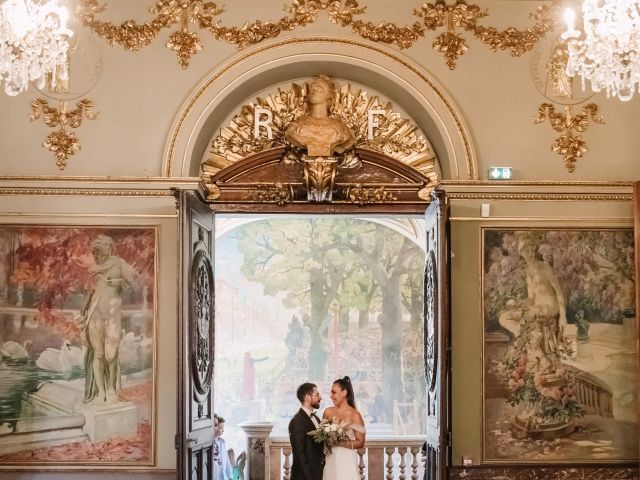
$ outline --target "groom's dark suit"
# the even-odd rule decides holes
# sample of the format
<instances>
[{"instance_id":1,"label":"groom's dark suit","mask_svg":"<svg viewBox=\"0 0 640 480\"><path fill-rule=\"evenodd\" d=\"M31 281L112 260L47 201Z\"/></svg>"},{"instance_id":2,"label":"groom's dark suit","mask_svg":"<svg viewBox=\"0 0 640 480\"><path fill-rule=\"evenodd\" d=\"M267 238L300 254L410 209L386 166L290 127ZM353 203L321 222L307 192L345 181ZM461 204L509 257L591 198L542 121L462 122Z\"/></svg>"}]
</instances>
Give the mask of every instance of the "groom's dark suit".
<instances>
[{"instance_id":1,"label":"groom's dark suit","mask_svg":"<svg viewBox=\"0 0 640 480\"><path fill-rule=\"evenodd\" d=\"M323 445L315 442L312 437L306 434L316 428L313 422L305 410L301 408L298 412L291 420L289 424L289 434L293 457L293 462L290 480L322 480L324 458L323 449Z\"/></svg>"}]
</instances>

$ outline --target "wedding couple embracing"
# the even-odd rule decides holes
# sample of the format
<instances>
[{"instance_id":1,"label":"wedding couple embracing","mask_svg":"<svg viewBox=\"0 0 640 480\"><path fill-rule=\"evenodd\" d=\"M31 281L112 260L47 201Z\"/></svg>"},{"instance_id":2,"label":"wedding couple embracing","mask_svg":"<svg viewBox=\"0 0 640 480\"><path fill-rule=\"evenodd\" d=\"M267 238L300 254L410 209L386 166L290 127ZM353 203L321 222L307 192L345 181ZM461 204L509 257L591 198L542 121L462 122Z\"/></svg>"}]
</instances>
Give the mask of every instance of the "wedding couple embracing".
<instances>
[{"instance_id":1,"label":"wedding couple embracing","mask_svg":"<svg viewBox=\"0 0 640 480\"><path fill-rule=\"evenodd\" d=\"M289 423L289 434L293 457L290 480L360 480L357 449L362 448L365 442L365 430L363 418L355 406L354 389L348 376L334 381L331 388L330 397L334 405L324 410L321 420L315 412L320 406L322 398L316 384L304 383L298 387L297 397L301 404L301 408Z\"/></svg>"}]
</instances>

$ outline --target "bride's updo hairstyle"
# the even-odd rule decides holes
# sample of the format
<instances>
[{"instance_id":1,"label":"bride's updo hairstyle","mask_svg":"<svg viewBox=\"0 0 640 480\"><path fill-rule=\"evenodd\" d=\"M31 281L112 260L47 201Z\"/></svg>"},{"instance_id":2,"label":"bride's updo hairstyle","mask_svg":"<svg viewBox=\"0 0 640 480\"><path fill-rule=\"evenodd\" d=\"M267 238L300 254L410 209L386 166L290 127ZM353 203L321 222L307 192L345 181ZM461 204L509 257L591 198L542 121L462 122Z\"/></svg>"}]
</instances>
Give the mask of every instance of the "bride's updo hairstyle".
<instances>
[{"instance_id":1,"label":"bride's updo hairstyle","mask_svg":"<svg viewBox=\"0 0 640 480\"><path fill-rule=\"evenodd\" d=\"M336 380L332 383L339 385L342 390L346 390L347 394L347 402L351 407L356 408L355 401L355 397L353 387L349 375L344 377Z\"/></svg>"}]
</instances>

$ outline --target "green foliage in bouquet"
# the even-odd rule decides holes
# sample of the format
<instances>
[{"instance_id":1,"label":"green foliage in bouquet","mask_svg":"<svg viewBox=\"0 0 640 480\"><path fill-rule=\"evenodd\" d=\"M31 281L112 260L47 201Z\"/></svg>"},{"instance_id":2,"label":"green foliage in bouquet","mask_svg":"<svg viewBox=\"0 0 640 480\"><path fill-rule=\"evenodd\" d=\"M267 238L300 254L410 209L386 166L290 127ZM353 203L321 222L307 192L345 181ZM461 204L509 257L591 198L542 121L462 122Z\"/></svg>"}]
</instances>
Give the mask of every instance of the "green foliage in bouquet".
<instances>
[{"instance_id":1,"label":"green foliage in bouquet","mask_svg":"<svg viewBox=\"0 0 640 480\"><path fill-rule=\"evenodd\" d=\"M317 428L307 433L307 434L313 438L316 443L323 444L326 450L330 453L332 447L341 441L349 439L348 434L350 427L349 423L341 421L334 417L333 419L322 419Z\"/></svg>"}]
</instances>

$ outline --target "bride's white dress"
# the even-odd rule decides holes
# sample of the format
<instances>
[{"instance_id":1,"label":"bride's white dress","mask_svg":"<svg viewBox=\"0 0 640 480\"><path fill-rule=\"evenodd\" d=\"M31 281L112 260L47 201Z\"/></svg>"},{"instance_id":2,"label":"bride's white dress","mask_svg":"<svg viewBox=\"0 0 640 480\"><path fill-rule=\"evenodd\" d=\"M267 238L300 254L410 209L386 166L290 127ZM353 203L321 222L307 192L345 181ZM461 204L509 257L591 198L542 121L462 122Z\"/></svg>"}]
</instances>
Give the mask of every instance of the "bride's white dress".
<instances>
[{"instance_id":1,"label":"bride's white dress","mask_svg":"<svg viewBox=\"0 0 640 480\"><path fill-rule=\"evenodd\" d=\"M325 463L323 473L323 480L360 480L360 475L358 465L358 457L357 450L353 450L349 448L334 446L331 453L325 457ZM365 427L360 425L351 425L351 429L347 432L350 439L355 440L355 435L354 430L365 434Z\"/></svg>"}]
</instances>

